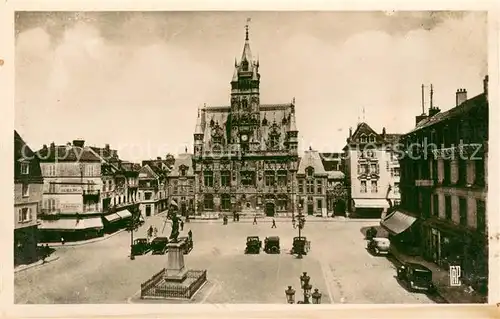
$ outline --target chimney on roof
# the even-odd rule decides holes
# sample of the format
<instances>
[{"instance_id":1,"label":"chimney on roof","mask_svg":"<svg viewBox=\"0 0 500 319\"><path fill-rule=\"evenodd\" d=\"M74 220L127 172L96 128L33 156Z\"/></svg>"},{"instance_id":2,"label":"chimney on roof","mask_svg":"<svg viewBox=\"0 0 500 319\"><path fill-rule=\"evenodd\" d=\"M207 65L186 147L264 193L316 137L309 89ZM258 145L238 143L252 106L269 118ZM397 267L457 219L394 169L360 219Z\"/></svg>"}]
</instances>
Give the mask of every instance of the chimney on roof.
<instances>
[{"instance_id":1,"label":"chimney on roof","mask_svg":"<svg viewBox=\"0 0 500 319\"><path fill-rule=\"evenodd\" d=\"M47 150L47 145L45 144L44 143L42 149L45 150Z\"/></svg>"},{"instance_id":2,"label":"chimney on roof","mask_svg":"<svg viewBox=\"0 0 500 319\"><path fill-rule=\"evenodd\" d=\"M386 134L386 129L387 128L383 127L382 132L382 136L385 140Z\"/></svg>"},{"instance_id":3,"label":"chimney on roof","mask_svg":"<svg viewBox=\"0 0 500 319\"><path fill-rule=\"evenodd\" d=\"M159 160L163 159L162 158L158 156L156 159Z\"/></svg>"},{"instance_id":4,"label":"chimney on roof","mask_svg":"<svg viewBox=\"0 0 500 319\"><path fill-rule=\"evenodd\" d=\"M106 150L110 150L110 144L105 144L105 148Z\"/></svg>"},{"instance_id":5,"label":"chimney on roof","mask_svg":"<svg viewBox=\"0 0 500 319\"><path fill-rule=\"evenodd\" d=\"M467 99L467 93L466 89L462 89L457 89L456 94L456 106L458 106L465 102Z\"/></svg>"},{"instance_id":6,"label":"chimney on roof","mask_svg":"<svg viewBox=\"0 0 500 319\"><path fill-rule=\"evenodd\" d=\"M487 100L488 100L488 87L489 77L490 76L486 75L483 81L483 91L485 95Z\"/></svg>"},{"instance_id":7,"label":"chimney on roof","mask_svg":"<svg viewBox=\"0 0 500 319\"><path fill-rule=\"evenodd\" d=\"M79 147L83 148L84 146L85 141L81 139L75 139L77 140L73 140L73 146Z\"/></svg>"},{"instance_id":8,"label":"chimney on roof","mask_svg":"<svg viewBox=\"0 0 500 319\"><path fill-rule=\"evenodd\" d=\"M55 143L53 142L51 142L50 147L51 149L55 148Z\"/></svg>"},{"instance_id":9,"label":"chimney on roof","mask_svg":"<svg viewBox=\"0 0 500 319\"><path fill-rule=\"evenodd\" d=\"M434 107L430 108L429 109L429 117L431 117L437 114L441 111L440 108L432 106Z\"/></svg>"}]
</instances>

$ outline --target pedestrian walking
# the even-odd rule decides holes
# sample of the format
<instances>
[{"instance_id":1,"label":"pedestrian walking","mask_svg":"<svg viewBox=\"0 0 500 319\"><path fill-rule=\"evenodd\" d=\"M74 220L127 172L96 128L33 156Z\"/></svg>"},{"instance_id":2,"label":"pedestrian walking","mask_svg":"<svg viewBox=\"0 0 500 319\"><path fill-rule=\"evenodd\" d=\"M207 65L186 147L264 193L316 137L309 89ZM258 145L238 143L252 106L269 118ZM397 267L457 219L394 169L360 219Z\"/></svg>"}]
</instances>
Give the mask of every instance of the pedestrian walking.
<instances>
[{"instance_id":1,"label":"pedestrian walking","mask_svg":"<svg viewBox=\"0 0 500 319\"><path fill-rule=\"evenodd\" d=\"M274 218L273 217L272 224L271 228L277 228L276 225Z\"/></svg>"},{"instance_id":2,"label":"pedestrian walking","mask_svg":"<svg viewBox=\"0 0 500 319\"><path fill-rule=\"evenodd\" d=\"M253 225L256 225L257 223L256 215L255 217L254 215Z\"/></svg>"},{"instance_id":3,"label":"pedestrian walking","mask_svg":"<svg viewBox=\"0 0 500 319\"><path fill-rule=\"evenodd\" d=\"M153 233L153 231L154 231L152 226L150 226L147 233L148 237L152 237Z\"/></svg>"},{"instance_id":4,"label":"pedestrian walking","mask_svg":"<svg viewBox=\"0 0 500 319\"><path fill-rule=\"evenodd\" d=\"M294 219L292 219L292 223L294 230L296 227L296 220Z\"/></svg>"},{"instance_id":5,"label":"pedestrian walking","mask_svg":"<svg viewBox=\"0 0 500 319\"><path fill-rule=\"evenodd\" d=\"M238 223L240 219L240 214L238 213L236 213L236 219Z\"/></svg>"},{"instance_id":6,"label":"pedestrian walking","mask_svg":"<svg viewBox=\"0 0 500 319\"><path fill-rule=\"evenodd\" d=\"M157 237L158 230L155 226L153 232L154 233L154 237Z\"/></svg>"},{"instance_id":7,"label":"pedestrian walking","mask_svg":"<svg viewBox=\"0 0 500 319\"><path fill-rule=\"evenodd\" d=\"M182 219L180 222L181 231L183 231L184 226L184 222Z\"/></svg>"},{"instance_id":8,"label":"pedestrian walking","mask_svg":"<svg viewBox=\"0 0 500 319\"><path fill-rule=\"evenodd\" d=\"M192 232L193 231L189 230L188 235L189 239L192 240Z\"/></svg>"},{"instance_id":9,"label":"pedestrian walking","mask_svg":"<svg viewBox=\"0 0 500 319\"><path fill-rule=\"evenodd\" d=\"M65 244L65 240L64 237L61 237L61 244L64 245Z\"/></svg>"}]
</instances>

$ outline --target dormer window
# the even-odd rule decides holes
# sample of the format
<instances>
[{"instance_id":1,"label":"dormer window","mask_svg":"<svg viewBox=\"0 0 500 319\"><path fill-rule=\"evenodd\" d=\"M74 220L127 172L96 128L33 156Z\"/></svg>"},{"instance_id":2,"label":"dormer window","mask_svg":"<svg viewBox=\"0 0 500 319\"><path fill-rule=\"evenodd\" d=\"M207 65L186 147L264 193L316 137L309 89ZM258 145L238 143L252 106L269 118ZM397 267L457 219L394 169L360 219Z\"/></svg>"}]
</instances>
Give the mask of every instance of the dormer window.
<instances>
[{"instance_id":1,"label":"dormer window","mask_svg":"<svg viewBox=\"0 0 500 319\"><path fill-rule=\"evenodd\" d=\"M306 173L308 177L312 177L314 174L314 169L313 167L309 167L306 169Z\"/></svg>"},{"instance_id":2,"label":"dormer window","mask_svg":"<svg viewBox=\"0 0 500 319\"><path fill-rule=\"evenodd\" d=\"M24 175L28 175L29 173L29 164L27 163L21 163L21 174Z\"/></svg>"},{"instance_id":3,"label":"dormer window","mask_svg":"<svg viewBox=\"0 0 500 319\"><path fill-rule=\"evenodd\" d=\"M375 136L374 135L370 135L369 140L371 142L375 142Z\"/></svg>"},{"instance_id":4,"label":"dormer window","mask_svg":"<svg viewBox=\"0 0 500 319\"><path fill-rule=\"evenodd\" d=\"M364 134L362 135L361 136L361 140L360 138L361 142L362 143L366 143L367 142L367 138Z\"/></svg>"}]
</instances>

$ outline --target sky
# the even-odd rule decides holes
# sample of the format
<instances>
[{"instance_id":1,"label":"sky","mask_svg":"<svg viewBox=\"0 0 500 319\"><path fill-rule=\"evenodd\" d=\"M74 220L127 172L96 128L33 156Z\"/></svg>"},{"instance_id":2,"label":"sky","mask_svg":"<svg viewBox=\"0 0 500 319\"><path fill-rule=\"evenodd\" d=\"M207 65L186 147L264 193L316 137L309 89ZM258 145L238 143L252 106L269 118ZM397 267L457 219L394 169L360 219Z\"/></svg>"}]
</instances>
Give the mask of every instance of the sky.
<instances>
[{"instance_id":1,"label":"sky","mask_svg":"<svg viewBox=\"0 0 500 319\"><path fill-rule=\"evenodd\" d=\"M30 12L16 13L15 128L32 149L37 149L52 142L63 144L82 137L88 145L103 146L108 143L125 160L135 161L184 152L186 146L191 152L198 107L229 105L230 87L235 58L240 59L244 43L246 20L250 18L249 28L252 53L259 58L261 78L261 104L288 103L295 99L301 150L310 148L325 152L340 151L345 144L351 126L354 130L358 122L363 121L380 133L385 126L387 133L406 133L415 126L415 116L421 113L421 84L426 85L425 108L429 105L429 84L434 86L434 105L445 111L455 106L455 93L458 88L467 88L469 98L483 92L483 77L487 74L487 14L479 12L425 12L78 12Z\"/></svg>"}]
</instances>

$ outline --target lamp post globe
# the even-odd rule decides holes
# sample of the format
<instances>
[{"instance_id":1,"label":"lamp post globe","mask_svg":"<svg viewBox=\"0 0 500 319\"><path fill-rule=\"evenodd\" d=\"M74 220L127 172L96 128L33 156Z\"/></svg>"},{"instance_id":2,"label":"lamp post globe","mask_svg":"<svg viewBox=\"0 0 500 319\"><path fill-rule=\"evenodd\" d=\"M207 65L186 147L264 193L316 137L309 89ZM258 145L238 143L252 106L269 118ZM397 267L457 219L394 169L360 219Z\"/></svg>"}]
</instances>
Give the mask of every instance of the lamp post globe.
<instances>
[{"instance_id":1,"label":"lamp post globe","mask_svg":"<svg viewBox=\"0 0 500 319\"><path fill-rule=\"evenodd\" d=\"M287 301L290 304L294 304L295 302L295 290L291 287L293 286L288 286L288 289L285 290L285 293Z\"/></svg>"},{"instance_id":2,"label":"lamp post globe","mask_svg":"<svg viewBox=\"0 0 500 319\"><path fill-rule=\"evenodd\" d=\"M312 300L313 304L321 304L321 299L322 295L318 290L318 288L315 288L313 293L312 294Z\"/></svg>"}]
</instances>

